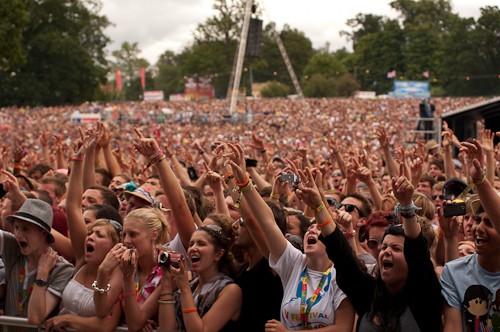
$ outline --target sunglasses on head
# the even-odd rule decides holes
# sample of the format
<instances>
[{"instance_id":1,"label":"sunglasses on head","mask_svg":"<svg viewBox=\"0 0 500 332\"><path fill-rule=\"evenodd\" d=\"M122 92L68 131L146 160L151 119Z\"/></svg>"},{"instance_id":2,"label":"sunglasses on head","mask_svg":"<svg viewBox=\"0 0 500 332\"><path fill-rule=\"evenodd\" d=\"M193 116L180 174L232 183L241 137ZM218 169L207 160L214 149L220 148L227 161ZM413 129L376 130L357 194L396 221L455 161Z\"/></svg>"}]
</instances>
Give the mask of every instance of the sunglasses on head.
<instances>
[{"instance_id":1,"label":"sunglasses on head","mask_svg":"<svg viewBox=\"0 0 500 332\"><path fill-rule=\"evenodd\" d=\"M170 209L165 208L161 202L155 202L151 204L151 207L159 210L163 212L168 212L172 210Z\"/></svg>"},{"instance_id":2,"label":"sunglasses on head","mask_svg":"<svg viewBox=\"0 0 500 332\"><path fill-rule=\"evenodd\" d=\"M378 245L382 243L383 241L383 239L371 239L367 240L367 246L371 249L373 250L378 248Z\"/></svg>"},{"instance_id":3,"label":"sunglasses on head","mask_svg":"<svg viewBox=\"0 0 500 332\"><path fill-rule=\"evenodd\" d=\"M340 204L340 207L344 207L346 212L350 213L354 211L355 209L360 213L359 209L356 205L350 204Z\"/></svg>"},{"instance_id":4,"label":"sunglasses on head","mask_svg":"<svg viewBox=\"0 0 500 332\"><path fill-rule=\"evenodd\" d=\"M332 197L326 197L326 200L329 206L333 206L338 209L339 207L340 209L340 203Z\"/></svg>"}]
</instances>

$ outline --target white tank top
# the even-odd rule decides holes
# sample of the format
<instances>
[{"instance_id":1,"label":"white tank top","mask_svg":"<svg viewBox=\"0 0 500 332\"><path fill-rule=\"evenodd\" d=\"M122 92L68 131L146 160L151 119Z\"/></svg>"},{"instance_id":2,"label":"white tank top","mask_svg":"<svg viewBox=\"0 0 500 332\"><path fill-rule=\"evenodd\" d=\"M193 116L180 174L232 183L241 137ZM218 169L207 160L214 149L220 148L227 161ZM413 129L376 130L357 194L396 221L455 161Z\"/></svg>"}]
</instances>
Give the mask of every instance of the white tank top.
<instances>
[{"instance_id":1,"label":"white tank top","mask_svg":"<svg viewBox=\"0 0 500 332\"><path fill-rule=\"evenodd\" d=\"M72 314L84 317L91 317L96 316L94 303L93 298L93 290L84 286L75 280L76 277L81 270L81 268L69 282L65 288L62 294L62 307L59 314Z\"/></svg>"}]
</instances>

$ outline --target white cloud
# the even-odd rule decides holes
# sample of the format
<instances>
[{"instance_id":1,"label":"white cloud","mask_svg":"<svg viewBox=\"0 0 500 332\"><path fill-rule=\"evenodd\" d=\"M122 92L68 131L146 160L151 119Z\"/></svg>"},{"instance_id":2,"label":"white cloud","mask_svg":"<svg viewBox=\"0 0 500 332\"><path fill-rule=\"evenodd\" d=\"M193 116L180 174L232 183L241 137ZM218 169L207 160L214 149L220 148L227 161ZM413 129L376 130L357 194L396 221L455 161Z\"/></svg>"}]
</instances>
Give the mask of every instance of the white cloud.
<instances>
[{"instance_id":1,"label":"white cloud","mask_svg":"<svg viewBox=\"0 0 500 332\"><path fill-rule=\"evenodd\" d=\"M197 25L213 15L213 0L103 0L103 9L101 13L107 16L114 25L105 31L113 40L108 50L118 50L123 42L138 42L142 55L153 65L164 51L169 50L179 52L193 41L193 32ZM311 39L315 48L323 47L328 42L332 51L343 47L351 48L349 44L344 37L339 36L340 30L347 30L346 21L350 18L354 18L358 13L373 14L395 18L398 14L390 8L388 0L350 0L341 2L330 0L310 0L306 1L288 0L258 0L259 7L264 11L263 16L264 24L275 21L279 30L285 24L304 32L307 37ZM478 17L480 13L479 8L492 3L498 0L477 0L473 2L469 0L454 0L453 5L453 11L464 17Z\"/></svg>"}]
</instances>

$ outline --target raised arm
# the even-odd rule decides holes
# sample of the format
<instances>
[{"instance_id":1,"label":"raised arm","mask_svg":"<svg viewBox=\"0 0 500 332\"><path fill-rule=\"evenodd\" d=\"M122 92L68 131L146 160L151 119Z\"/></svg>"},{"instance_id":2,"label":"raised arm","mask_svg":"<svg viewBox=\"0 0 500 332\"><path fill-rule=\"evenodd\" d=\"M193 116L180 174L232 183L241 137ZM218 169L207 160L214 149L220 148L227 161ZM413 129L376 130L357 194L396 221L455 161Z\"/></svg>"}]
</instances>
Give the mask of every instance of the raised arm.
<instances>
[{"instance_id":1,"label":"raised arm","mask_svg":"<svg viewBox=\"0 0 500 332\"><path fill-rule=\"evenodd\" d=\"M452 155L452 136L453 134L450 129L450 131L444 131L442 134L442 143L444 155L444 167L445 175L446 179L450 179L456 177L456 173Z\"/></svg>"},{"instance_id":2,"label":"raised arm","mask_svg":"<svg viewBox=\"0 0 500 332\"><path fill-rule=\"evenodd\" d=\"M228 158L235 177L236 185L239 189L240 194L246 201L257 221L265 234L267 245L270 251L271 256L274 261L278 261L287 246L287 241L276 223L274 216L271 210L254 187L247 174L245 168L244 151L240 144L228 144L232 152L225 154Z\"/></svg>"},{"instance_id":3,"label":"raised arm","mask_svg":"<svg viewBox=\"0 0 500 332\"><path fill-rule=\"evenodd\" d=\"M94 139L87 147L85 152L85 156L83 162L83 190L90 186L96 184L95 173L95 166L96 150L98 139ZM94 133L92 134L98 137L102 134L103 123L98 123Z\"/></svg>"},{"instance_id":4,"label":"raised arm","mask_svg":"<svg viewBox=\"0 0 500 332\"><path fill-rule=\"evenodd\" d=\"M68 184L68 191L66 201L66 212L70 237L75 255L77 268L81 266L84 262L85 254L85 240L87 233L87 231L82 212L83 182L83 160L90 143L95 144L97 139L95 131L88 131L86 135L83 132L79 127L79 131L81 139L81 145L77 152L70 158L71 162L71 171Z\"/></svg>"},{"instance_id":5,"label":"raised arm","mask_svg":"<svg viewBox=\"0 0 500 332\"><path fill-rule=\"evenodd\" d=\"M155 139L145 137L139 129L135 128L134 129L139 138L133 143L138 151L152 162L156 168L160 179L162 188L164 191L172 211L172 216L178 233L185 248L188 246L192 234L195 230L194 220L189 210L181 185L164 157L157 158L163 154L158 144Z\"/></svg>"},{"instance_id":6,"label":"raised arm","mask_svg":"<svg viewBox=\"0 0 500 332\"><path fill-rule=\"evenodd\" d=\"M383 127L378 127L376 131L376 135L378 140L379 140L383 153L384 159L386 163L387 171L391 177L396 177L398 174L398 166L392 155L390 150L389 143L386 131Z\"/></svg>"},{"instance_id":7,"label":"raised arm","mask_svg":"<svg viewBox=\"0 0 500 332\"><path fill-rule=\"evenodd\" d=\"M97 144L101 147L103 154L107 170L113 177L118 175L122 173L120 166L112 151L111 146L111 135L104 125L103 125L102 129L102 133Z\"/></svg>"},{"instance_id":8,"label":"raised arm","mask_svg":"<svg viewBox=\"0 0 500 332\"><path fill-rule=\"evenodd\" d=\"M399 202L401 207L400 214L403 220L403 224L406 237L413 239L417 238L421 232L420 224L416 220L415 207L412 200L413 195L414 191L414 187L408 179L405 173L405 167L403 163L400 163L399 176L398 178L394 177L392 179L392 186L394 195Z\"/></svg>"},{"instance_id":9,"label":"raised arm","mask_svg":"<svg viewBox=\"0 0 500 332\"><path fill-rule=\"evenodd\" d=\"M215 203L216 212L230 217L229 210L225 200L223 189L222 180L223 182L221 175L211 170L205 162L204 165L206 172L206 181L214 193Z\"/></svg>"},{"instance_id":10,"label":"raised arm","mask_svg":"<svg viewBox=\"0 0 500 332\"><path fill-rule=\"evenodd\" d=\"M486 158L486 174L485 172L487 178L490 183L494 183L495 171L496 166L494 153L494 142L493 142L495 134L490 131L492 130L483 130L481 134L481 146L483 149L483 153Z\"/></svg>"},{"instance_id":11,"label":"raised arm","mask_svg":"<svg viewBox=\"0 0 500 332\"><path fill-rule=\"evenodd\" d=\"M484 158L482 146L478 140L474 139L472 143L462 142L462 150L465 154L470 176L475 185L478 194L481 202L481 204L488 215L493 225L500 235L500 197L487 178L484 169Z\"/></svg>"}]
</instances>

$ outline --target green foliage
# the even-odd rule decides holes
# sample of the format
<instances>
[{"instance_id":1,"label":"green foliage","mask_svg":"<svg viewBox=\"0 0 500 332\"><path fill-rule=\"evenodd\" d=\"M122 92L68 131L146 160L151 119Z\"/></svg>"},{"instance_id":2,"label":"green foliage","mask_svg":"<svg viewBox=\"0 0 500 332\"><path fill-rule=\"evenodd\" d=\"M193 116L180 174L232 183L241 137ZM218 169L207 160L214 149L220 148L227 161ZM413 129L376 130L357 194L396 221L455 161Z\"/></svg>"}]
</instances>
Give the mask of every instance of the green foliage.
<instances>
[{"instance_id":1,"label":"green foliage","mask_svg":"<svg viewBox=\"0 0 500 332\"><path fill-rule=\"evenodd\" d=\"M267 83L266 83L264 87L261 89L261 96L265 98L270 98L285 97L289 95L290 89L288 86L282 83L276 81L272 81Z\"/></svg>"},{"instance_id":2,"label":"green foliage","mask_svg":"<svg viewBox=\"0 0 500 332\"><path fill-rule=\"evenodd\" d=\"M335 94L335 82L333 78L329 78L321 73L316 73L309 77L303 81L303 89L305 97L333 97Z\"/></svg>"},{"instance_id":3,"label":"green foliage","mask_svg":"<svg viewBox=\"0 0 500 332\"><path fill-rule=\"evenodd\" d=\"M26 60L25 55L22 49L22 33L28 21L28 15L23 1L19 0L0 0L0 26L0 73L3 71L8 72L11 67L17 65L21 65Z\"/></svg>"},{"instance_id":4,"label":"green foliage","mask_svg":"<svg viewBox=\"0 0 500 332\"><path fill-rule=\"evenodd\" d=\"M108 19L97 15L100 8L98 2L75 0L47 0L45 1L27 1L25 10L30 19L24 27L21 42L25 58L23 63L18 62L10 68L12 75L0 75L0 105L49 105L75 103L92 100L100 84L104 82L107 70L104 49L109 40L102 31L109 25Z\"/></svg>"},{"instance_id":5,"label":"green foliage","mask_svg":"<svg viewBox=\"0 0 500 332\"><path fill-rule=\"evenodd\" d=\"M328 77L337 77L346 72L346 68L343 64L340 58L332 54L322 52L314 55L309 61L307 65L304 70L304 75L311 76L317 73L321 73Z\"/></svg>"}]
</instances>

